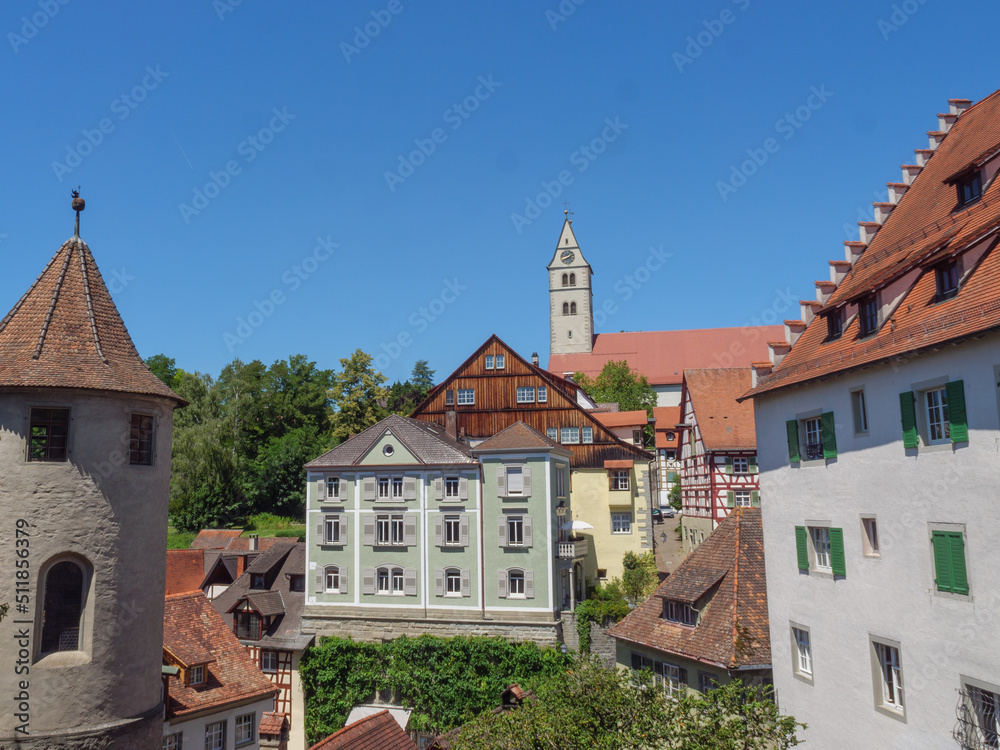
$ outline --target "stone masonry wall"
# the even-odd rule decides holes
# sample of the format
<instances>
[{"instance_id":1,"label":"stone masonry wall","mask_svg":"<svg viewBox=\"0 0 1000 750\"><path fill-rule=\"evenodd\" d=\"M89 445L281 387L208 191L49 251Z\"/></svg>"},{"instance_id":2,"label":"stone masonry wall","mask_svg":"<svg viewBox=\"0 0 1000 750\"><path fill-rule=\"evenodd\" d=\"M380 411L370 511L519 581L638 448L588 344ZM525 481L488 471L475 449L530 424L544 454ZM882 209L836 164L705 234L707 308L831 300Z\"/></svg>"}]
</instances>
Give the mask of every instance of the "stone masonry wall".
<instances>
[{"instance_id":1,"label":"stone masonry wall","mask_svg":"<svg viewBox=\"0 0 1000 750\"><path fill-rule=\"evenodd\" d=\"M314 632L319 636L330 636L349 637L358 641L375 642L391 640L403 635L414 637L425 634L443 637L464 636L479 636L504 637L517 642L532 641L539 645L556 647L561 643L563 627L560 622L532 625L519 623L482 621L478 622L442 622L407 620L346 619L341 618L303 618L303 632Z\"/></svg>"}]
</instances>

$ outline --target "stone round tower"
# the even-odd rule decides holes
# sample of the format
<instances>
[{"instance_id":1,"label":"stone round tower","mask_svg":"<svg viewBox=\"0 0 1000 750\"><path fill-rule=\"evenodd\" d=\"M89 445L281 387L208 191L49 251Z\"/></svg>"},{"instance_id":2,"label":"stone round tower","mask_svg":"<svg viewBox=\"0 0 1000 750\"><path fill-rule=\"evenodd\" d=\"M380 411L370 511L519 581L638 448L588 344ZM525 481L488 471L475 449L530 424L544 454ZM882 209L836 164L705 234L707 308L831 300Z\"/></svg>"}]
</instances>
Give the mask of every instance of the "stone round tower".
<instances>
[{"instance_id":1,"label":"stone round tower","mask_svg":"<svg viewBox=\"0 0 1000 750\"><path fill-rule=\"evenodd\" d=\"M161 675L166 533L173 409L185 403L146 368L135 348L88 248L77 233L60 248L35 282L0 322L0 602L8 607L0 627L0 746L27 748L160 748L162 741Z\"/></svg>"}]
</instances>

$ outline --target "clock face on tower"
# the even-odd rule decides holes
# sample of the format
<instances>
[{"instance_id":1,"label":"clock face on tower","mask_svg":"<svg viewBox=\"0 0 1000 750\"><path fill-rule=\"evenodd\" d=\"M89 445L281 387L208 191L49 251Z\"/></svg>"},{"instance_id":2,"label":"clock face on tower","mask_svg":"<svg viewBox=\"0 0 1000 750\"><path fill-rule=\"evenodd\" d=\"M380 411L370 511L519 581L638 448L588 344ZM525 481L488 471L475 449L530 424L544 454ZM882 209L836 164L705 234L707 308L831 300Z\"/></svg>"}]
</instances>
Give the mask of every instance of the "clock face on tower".
<instances>
[{"instance_id":1,"label":"clock face on tower","mask_svg":"<svg viewBox=\"0 0 1000 750\"><path fill-rule=\"evenodd\" d=\"M564 250L560 255L561 261L565 264L569 264L573 262L575 258L574 252L570 250Z\"/></svg>"}]
</instances>

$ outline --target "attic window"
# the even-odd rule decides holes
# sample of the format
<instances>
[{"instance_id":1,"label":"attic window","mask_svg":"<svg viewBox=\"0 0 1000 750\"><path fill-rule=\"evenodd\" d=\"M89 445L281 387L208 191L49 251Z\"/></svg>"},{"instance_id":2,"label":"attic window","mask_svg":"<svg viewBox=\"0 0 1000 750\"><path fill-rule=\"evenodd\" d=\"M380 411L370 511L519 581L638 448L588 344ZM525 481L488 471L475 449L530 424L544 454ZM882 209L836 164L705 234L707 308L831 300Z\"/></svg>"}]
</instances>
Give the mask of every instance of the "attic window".
<instances>
[{"instance_id":1,"label":"attic window","mask_svg":"<svg viewBox=\"0 0 1000 750\"><path fill-rule=\"evenodd\" d=\"M383 455L387 457L391 457L394 453L394 446L390 444L386 444L382 449Z\"/></svg>"},{"instance_id":2,"label":"attic window","mask_svg":"<svg viewBox=\"0 0 1000 750\"><path fill-rule=\"evenodd\" d=\"M251 589L266 589L265 577L263 574L251 574Z\"/></svg>"},{"instance_id":3,"label":"attic window","mask_svg":"<svg viewBox=\"0 0 1000 750\"><path fill-rule=\"evenodd\" d=\"M979 200L982 194L982 180L980 172L974 172L961 179L957 183L959 207L965 207Z\"/></svg>"},{"instance_id":4,"label":"attic window","mask_svg":"<svg viewBox=\"0 0 1000 750\"><path fill-rule=\"evenodd\" d=\"M949 299L957 295L958 289L958 274L957 261L952 261L941 265L936 268L937 296L938 301Z\"/></svg>"},{"instance_id":5,"label":"attic window","mask_svg":"<svg viewBox=\"0 0 1000 750\"><path fill-rule=\"evenodd\" d=\"M841 311L837 310L830 313L826 316L828 328L828 333L827 340L830 341L840 338L842 334L843 321Z\"/></svg>"},{"instance_id":6,"label":"attic window","mask_svg":"<svg viewBox=\"0 0 1000 750\"><path fill-rule=\"evenodd\" d=\"M863 337L876 333L878 326L878 308L876 299L874 295L870 295L859 301L859 323L860 335Z\"/></svg>"},{"instance_id":7,"label":"attic window","mask_svg":"<svg viewBox=\"0 0 1000 750\"><path fill-rule=\"evenodd\" d=\"M664 603L663 617L668 621L692 627L697 624L697 611L688 604L677 601L667 600Z\"/></svg>"},{"instance_id":8,"label":"attic window","mask_svg":"<svg viewBox=\"0 0 1000 750\"><path fill-rule=\"evenodd\" d=\"M198 665L200 666L192 666L189 671L189 685L193 686L196 685L200 685L204 683L204 666Z\"/></svg>"}]
</instances>

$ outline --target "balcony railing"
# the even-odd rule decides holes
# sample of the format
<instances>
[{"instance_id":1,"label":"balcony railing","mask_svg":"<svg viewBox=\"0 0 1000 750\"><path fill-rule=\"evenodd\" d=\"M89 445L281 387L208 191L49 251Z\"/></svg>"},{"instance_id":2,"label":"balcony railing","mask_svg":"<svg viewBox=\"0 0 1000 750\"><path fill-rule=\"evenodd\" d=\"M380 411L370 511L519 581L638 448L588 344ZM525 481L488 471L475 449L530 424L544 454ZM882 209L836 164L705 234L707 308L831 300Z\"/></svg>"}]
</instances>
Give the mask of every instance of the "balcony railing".
<instances>
[{"instance_id":1,"label":"balcony railing","mask_svg":"<svg viewBox=\"0 0 1000 750\"><path fill-rule=\"evenodd\" d=\"M587 538L574 541L564 542L558 542L558 550L557 554L559 559L574 559L587 556L589 548Z\"/></svg>"}]
</instances>

